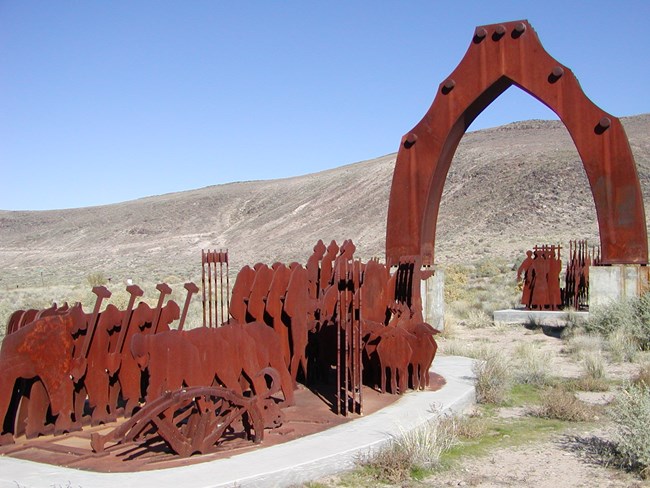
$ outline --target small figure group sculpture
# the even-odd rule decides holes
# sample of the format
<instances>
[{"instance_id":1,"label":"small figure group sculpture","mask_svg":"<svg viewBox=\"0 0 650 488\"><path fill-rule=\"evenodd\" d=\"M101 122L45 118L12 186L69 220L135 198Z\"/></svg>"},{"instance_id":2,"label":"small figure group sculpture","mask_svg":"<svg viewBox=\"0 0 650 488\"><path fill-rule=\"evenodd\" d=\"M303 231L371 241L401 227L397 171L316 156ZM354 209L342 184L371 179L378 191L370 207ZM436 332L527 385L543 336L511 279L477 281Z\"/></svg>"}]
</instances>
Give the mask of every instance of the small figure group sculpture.
<instances>
[{"instance_id":1,"label":"small figure group sculpture","mask_svg":"<svg viewBox=\"0 0 650 488\"><path fill-rule=\"evenodd\" d=\"M562 296L559 279L562 268L562 263L560 255L561 247L553 245L536 246L526 252L526 257L517 270L517 281L523 285L521 302L528 310L558 310L562 303Z\"/></svg>"},{"instance_id":2,"label":"small figure group sculpture","mask_svg":"<svg viewBox=\"0 0 650 488\"><path fill-rule=\"evenodd\" d=\"M586 240L577 241L570 241L569 254L564 279L565 289L560 289L560 274L562 267L562 262L560 256L561 247L553 245L536 246L526 252L526 257L517 270L517 281L522 288L522 295L521 302L527 310L557 310L562 307L572 307L578 310L588 306L589 288L589 266L600 264L600 250L598 246L589 247Z\"/></svg>"}]
</instances>

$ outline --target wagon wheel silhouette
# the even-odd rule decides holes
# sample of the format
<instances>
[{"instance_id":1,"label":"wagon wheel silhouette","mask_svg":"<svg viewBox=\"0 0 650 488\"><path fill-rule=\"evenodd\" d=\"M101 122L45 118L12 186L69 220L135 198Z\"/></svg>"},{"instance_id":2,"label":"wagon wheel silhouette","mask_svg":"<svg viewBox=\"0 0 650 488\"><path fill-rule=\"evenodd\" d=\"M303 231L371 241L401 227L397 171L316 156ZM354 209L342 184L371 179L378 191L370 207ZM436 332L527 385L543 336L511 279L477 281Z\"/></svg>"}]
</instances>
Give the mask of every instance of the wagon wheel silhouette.
<instances>
[{"instance_id":1,"label":"wagon wheel silhouette","mask_svg":"<svg viewBox=\"0 0 650 488\"><path fill-rule=\"evenodd\" d=\"M107 443L114 443L110 448L129 443L145 443L157 437L162 438L172 451L183 457L210 452L215 449L224 434L235 431L240 421L246 438L256 443L263 441L264 421L257 397L245 397L221 387L191 387L165 393L154 401L150 402L124 423L105 435L94 433L91 437L91 447L96 453L105 452Z\"/></svg>"}]
</instances>

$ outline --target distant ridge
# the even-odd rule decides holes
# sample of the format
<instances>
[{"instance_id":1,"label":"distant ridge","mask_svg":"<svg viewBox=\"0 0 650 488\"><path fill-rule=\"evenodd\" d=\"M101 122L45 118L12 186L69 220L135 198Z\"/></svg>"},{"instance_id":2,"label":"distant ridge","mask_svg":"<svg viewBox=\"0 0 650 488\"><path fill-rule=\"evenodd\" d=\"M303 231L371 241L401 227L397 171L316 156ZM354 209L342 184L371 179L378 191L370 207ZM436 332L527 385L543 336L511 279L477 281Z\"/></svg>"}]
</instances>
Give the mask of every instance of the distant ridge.
<instances>
[{"instance_id":1,"label":"distant ridge","mask_svg":"<svg viewBox=\"0 0 650 488\"><path fill-rule=\"evenodd\" d=\"M299 261L305 262L316 240L353 238L361 258L376 257L383 259L388 198L396 154L309 175L277 180L231 183L104 206L52 211L0 211L0 289L41 285L41 270L50 283L72 284L83 282L88 274L98 271L117 280L131 278L152 281L172 278L197 280L200 274L200 252L202 248L229 248L233 272L245 264ZM597 244L597 228L593 202L578 153L561 121L531 120L465 134L457 151L446 182L439 218L436 256L438 265L499 257L512 261L534 243L566 242L570 239L585 238ZM650 114L622 118L636 161L647 211L650 201Z\"/></svg>"}]
</instances>

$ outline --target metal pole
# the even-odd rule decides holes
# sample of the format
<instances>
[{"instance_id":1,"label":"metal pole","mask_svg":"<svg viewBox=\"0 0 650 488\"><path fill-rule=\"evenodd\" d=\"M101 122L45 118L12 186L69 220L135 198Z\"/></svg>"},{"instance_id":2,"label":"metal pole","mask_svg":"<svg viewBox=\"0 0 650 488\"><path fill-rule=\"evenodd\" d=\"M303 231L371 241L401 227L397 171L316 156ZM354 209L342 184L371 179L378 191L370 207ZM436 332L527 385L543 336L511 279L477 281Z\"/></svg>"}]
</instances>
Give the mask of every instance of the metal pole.
<instances>
[{"instance_id":1,"label":"metal pole","mask_svg":"<svg viewBox=\"0 0 650 488\"><path fill-rule=\"evenodd\" d=\"M202 296L203 318L203 327L206 327L207 323L206 310L206 288L205 275L205 271L206 257L205 252L202 248L201 254L202 252Z\"/></svg>"},{"instance_id":2,"label":"metal pole","mask_svg":"<svg viewBox=\"0 0 650 488\"><path fill-rule=\"evenodd\" d=\"M211 252L212 251L208 250L208 295L209 317L209 327L212 328L212 274L210 258Z\"/></svg>"}]
</instances>

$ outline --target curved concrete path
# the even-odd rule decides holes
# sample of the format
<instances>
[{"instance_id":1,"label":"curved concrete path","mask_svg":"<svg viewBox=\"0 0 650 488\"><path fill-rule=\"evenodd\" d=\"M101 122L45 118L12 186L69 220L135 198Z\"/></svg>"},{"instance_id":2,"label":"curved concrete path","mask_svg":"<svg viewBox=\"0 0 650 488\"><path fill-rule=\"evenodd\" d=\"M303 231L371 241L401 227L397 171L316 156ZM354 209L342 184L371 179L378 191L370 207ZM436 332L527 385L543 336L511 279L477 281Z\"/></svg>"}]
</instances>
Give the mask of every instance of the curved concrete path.
<instances>
[{"instance_id":1,"label":"curved concrete path","mask_svg":"<svg viewBox=\"0 0 650 488\"><path fill-rule=\"evenodd\" d=\"M447 384L437 392L409 392L393 404L373 414L318 433L289 442L215 461L174 468L133 473L98 473L60 467L0 456L0 487L25 488L111 488L136 486L140 488L177 488L181 487L206 488L229 487L279 487L295 485L353 468L358 455L379 447L390 439L391 435L410 430L439 415L459 412L475 402L474 388L473 359L454 356L442 356L435 359L432 370L446 378Z\"/></svg>"}]
</instances>

